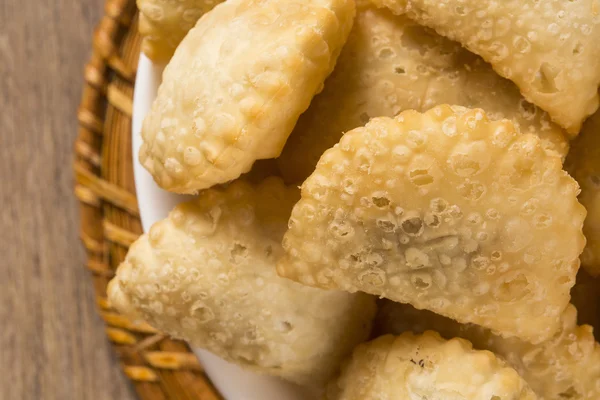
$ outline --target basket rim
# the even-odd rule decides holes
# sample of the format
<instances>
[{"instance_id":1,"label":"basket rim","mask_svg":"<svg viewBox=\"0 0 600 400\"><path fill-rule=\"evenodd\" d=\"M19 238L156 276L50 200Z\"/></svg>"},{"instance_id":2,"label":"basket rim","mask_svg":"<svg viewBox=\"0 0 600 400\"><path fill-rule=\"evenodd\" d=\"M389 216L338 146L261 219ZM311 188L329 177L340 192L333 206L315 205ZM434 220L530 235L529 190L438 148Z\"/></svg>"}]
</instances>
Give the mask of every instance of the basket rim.
<instances>
[{"instance_id":1,"label":"basket rim","mask_svg":"<svg viewBox=\"0 0 600 400\"><path fill-rule=\"evenodd\" d=\"M105 324L105 333L119 359L119 364L135 390L138 398L146 400L179 399L217 400L222 398L205 373L198 359L186 343L171 339L155 330L150 325L129 320L110 307L106 294L106 286L115 273L115 269L124 257L129 246L141 233L138 203L135 193L131 161L131 126L133 90L140 50L140 36L138 32L138 11L134 0L106 0L103 15L94 32L92 54L83 71L84 80L81 100L77 113L79 129L74 146L73 172L75 177L74 192L80 208L80 238L85 249L87 258L86 266L91 274L91 280L81 284L94 284L97 309Z\"/></svg>"}]
</instances>

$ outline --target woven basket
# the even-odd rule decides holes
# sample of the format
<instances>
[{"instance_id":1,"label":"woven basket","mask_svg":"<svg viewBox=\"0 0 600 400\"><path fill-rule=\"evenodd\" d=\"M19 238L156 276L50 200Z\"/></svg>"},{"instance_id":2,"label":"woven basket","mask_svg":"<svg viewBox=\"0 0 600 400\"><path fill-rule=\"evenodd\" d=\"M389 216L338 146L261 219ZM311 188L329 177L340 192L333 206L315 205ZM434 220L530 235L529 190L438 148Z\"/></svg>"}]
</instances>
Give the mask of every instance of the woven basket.
<instances>
[{"instance_id":1,"label":"woven basket","mask_svg":"<svg viewBox=\"0 0 600 400\"><path fill-rule=\"evenodd\" d=\"M120 359L123 370L132 383L140 399L214 400L222 398L204 373L196 357L185 343L169 339L146 324L135 324L107 306L106 287L116 268L126 255L128 248L141 233L141 228L134 184L131 148L131 123L133 86L141 41L137 31L137 11L134 0L106 0L105 13L94 34L93 54L84 72L85 80L81 104L78 111L79 131L75 147L74 167L76 179L75 193L80 202L81 222L81 238L88 255L87 266L92 273L99 313L106 323L106 333Z\"/></svg>"}]
</instances>

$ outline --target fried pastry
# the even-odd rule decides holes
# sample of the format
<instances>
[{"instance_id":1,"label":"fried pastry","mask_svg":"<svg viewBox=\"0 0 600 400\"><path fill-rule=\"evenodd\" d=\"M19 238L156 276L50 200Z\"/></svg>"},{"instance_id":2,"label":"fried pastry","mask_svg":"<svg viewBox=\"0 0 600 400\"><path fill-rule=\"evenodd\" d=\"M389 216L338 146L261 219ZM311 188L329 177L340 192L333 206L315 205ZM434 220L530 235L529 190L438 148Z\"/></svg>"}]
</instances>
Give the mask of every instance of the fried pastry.
<instances>
[{"instance_id":1,"label":"fried pastry","mask_svg":"<svg viewBox=\"0 0 600 400\"><path fill-rule=\"evenodd\" d=\"M224 189L208 189L195 200L176 207L166 219L154 225L149 232L135 242L110 285L108 291L110 302L123 314L144 320L159 330L208 350L224 359L256 372L279 376L301 384L322 385L336 371L342 358L349 354L356 345L367 338L375 311L374 299L365 294L351 294L340 291L328 291L307 287L277 276L274 263L282 254L281 241L291 209L299 196L297 188L285 187L280 178L270 178L257 186L238 180Z\"/></svg>"},{"instance_id":2,"label":"fried pastry","mask_svg":"<svg viewBox=\"0 0 600 400\"><path fill-rule=\"evenodd\" d=\"M526 99L547 111L555 122L567 129L570 134L577 135L585 118L597 111L599 103L598 89L600 82L600 6L597 0L430 0L372 0L375 5L387 7L397 14L405 14L419 23L434 29L440 34L458 42L490 63L500 75L515 82Z\"/></svg>"},{"instance_id":3,"label":"fried pastry","mask_svg":"<svg viewBox=\"0 0 600 400\"><path fill-rule=\"evenodd\" d=\"M142 132L143 143L139 155L140 161L163 189L178 193L190 193L232 180L249 171L255 160L273 158L279 155L300 114L307 109L313 96L322 89L324 80L331 72L352 27L355 11L354 0L230 0L217 6L203 17L183 40L164 72L157 97L143 123Z\"/></svg>"},{"instance_id":4,"label":"fried pastry","mask_svg":"<svg viewBox=\"0 0 600 400\"><path fill-rule=\"evenodd\" d=\"M482 110L443 105L422 113L406 111L393 118L374 118L365 126L345 134L338 144L324 154L314 172L303 184L301 200L294 207L283 243L286 255L277 265L281 276L315 287L365 292L434 311L462 322L471 322L485 326L504 336L516 336L536 343L548 339L559 329L561 314L568 304L585 241L582 231L585 210L577 200L579 186L562 168L561 159L544 151L537 135L522 134L510 120L490 121Z\"/></svg>"},{"instance_id":5,"label":"fried pastry","mask_svg":"<svg viewBox=\"0 0 600 400\"><path fill-rule=\"evenodd\" d=\"M341 376L329 385L326 398L330 400L428 399L435 400L536 400L536 396L515 370L509 367L491 352L474 350L468 341L461 339L444 340L436 332L428 331L421 335L405 333L397 337L386 335L358 347L354 352L352 358L343 369Z\"/></svg>"},{"instance_id":6,"label":"fried pastry","mask_svg":"<svg viewBox=\"0 0 600 400\"><path fill-rule=\"evenodd\" d=\"M600 275L600 111L584 123L581 135L572 142L573 146L567 158L565 165L566 170L576 179L582 189L578 199L587 208L587 216L583 227L587 242L586 247L582 256L582 266L592 275Z\"/></svg>"},{"instance_id":7,"label":"fried pastry","mask_svg":"<svg viewBox=\"0 0 600 400\"><path fill-rule=\"evenodd\" d=\"M359 7L353 28L332 75L326 80L323 92L314 98L308 110L301 116L278 161L283 177L290 183L301 183L312 173L323 152L338 142L343 133L365 124L372 117L392 116L409 109L423 111L440 104L454 104L474 108L483 108L491 119L511 118L520 125L521 132L539 135L546 149L565 157L569 148L565 132L550 120L548 114L525 100L514 83L501 77L479 57L462 48L458 43L449 40L403 16L395 16L389 10L364 7Z\"/></svg>"},{"instance_id":8,"label":"fried pastry","mask_svg":"<svg viewBox=\"0 0 600 400\"><path fill-rule=\"evenodd\" d=\"M552 338L540 344L536 345L515 338L507 339L494 334L489 330L473 324L461 324L453 320L425 310L418 310L409 305L384 300L380 307L376 321L378 334L392 334L396 335L409 331L416 334L431 330L436 330L447 339L458 337L468 340L478 349L491 351L500 356L524 378L541 400L596 400L600 398L600 345L595 342L591 327L587 325L577 326L577 310L571 304L565 311L561 318L561 328Z\"/></svg>"},{"instance_id":9,"label":"fried pastry","mask_svg":"<svg viewBox=\"0 0 600 400\"><path fill-rule=\"evenodd\" d=\"M188 32L202 16L224 0L137 0L137 6L140 11L139 18L139 32L143 36L142 51L153 61L161 63L167 62L172 56L176 48Z\"/></svg>"}]
</instances>

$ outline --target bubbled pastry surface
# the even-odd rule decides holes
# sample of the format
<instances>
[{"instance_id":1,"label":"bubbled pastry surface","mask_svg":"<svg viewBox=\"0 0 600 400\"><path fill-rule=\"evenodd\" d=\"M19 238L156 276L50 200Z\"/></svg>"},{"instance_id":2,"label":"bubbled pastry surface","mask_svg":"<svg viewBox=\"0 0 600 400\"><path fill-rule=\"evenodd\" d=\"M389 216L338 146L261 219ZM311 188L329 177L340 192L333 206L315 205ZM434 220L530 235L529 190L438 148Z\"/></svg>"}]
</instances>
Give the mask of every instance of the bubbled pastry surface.
<instances>
[{"instance_id":1,"label":"bubbled pastry surface","mask_svg":"<svg viewBox=\"0 0 600 400\"><path fill-rule=\"evenodd\" d=\"M351 352L354 346L367 338L375 311L374 299L364 294L355 295L340 291L328 291L307 287L277 276L274 263L282 254L281 241L291 209L299 196L297 188L285 187L280 179L270 178L256 186L238 180L223 190L211 189L203 192L197 199L176 207L166 219L154 225L149 232L134 243L109 287L109 301L122 313L140 318L162 331L210 351L224 359L256 372L279 376L295 382L311 385L322 385L337 369L342 358Z\"/></svg>"},{"instance_id":2,"label":"bubbled pastry surface","mask_svg":"<svg viewBox=\"0 0 600 400\"><path fill-rule=\"evenodd\" d=\"M548 114L525 100L514 83L497 75L491 66L459 44L439 35L432 30L417 24L404 15L394 15L387 8L378 9L372 6L359 7L352 31L331 76L326 80L324 91L314 98L309 108L299 119L278 161L283 175L287 182L301 183L312 173L323 152L338 142L343 133L365 124L371 117L392 116L409 109L424 111L439 104L451 104L484 109L490 119L511 119L519 124L521 132L539 135L546 150L565 157L568 150L567 134L557 125L552 123Z\"/></svg>"},{"instance_id":3,"label":"bubbled pastry surface","mask_svg":"<svg viewBox=\"0 0 600 400\"><path fill-rule=\"evenodd\" d=\"M600 275L600 111L586 121L579 137L573 141L573 147L566 160L565 167L577 181L582 189L578 199L587 208L587 214L583 230L587 240L586 247L581 258L583 267L592 275Z\"/></svg>"},{"instance_id":4,"label":"bubbled pastry surface","mask_svg":"<svg viewBox=\"0 0 600 400\"><path fill-rule=\"evenodd\" d=\"M438 33L460 43L489 62L500 75L515 82L528 100L546 110L557 123L574 135L578 133L584 119L595 112L599 104L598 89L600 81L600 3L596 0L373 0L374 4L388 7L397 13L405 14L418 22L435 29Z\"/></svg>"},{"instance_id":5,"label":"bubbled pastry surface","mask_svg":"<svg viewBox=\"0 0 600 400\"><path fill-rule=\"evenodd\" d=\"M544 151L537 136L521 133L509 120L489 121L483 110L444 105L422 113L406 111L393 118L374 118L365 126L346 133L338 144L324 154L315 171L303 184L301 200L294 207L283 243L286 255L278 264L279 275L316 287L366 292L433 311L460 321L480 324L506 336L515 336L537 343L552 336L559 327L559 317L567 305L585 242L582 232L585 209L577 202L578 185L562 168L560 158Z\"/></svg>"},{"instance_id":6,"label":"bubbled pastry surface","mask_svg":"<svg viewBox=\"0 0 600 400\"><path fill-rule=\"evenodd\" d=\"M139 31L143 37L142 50L149 58L156 62L166 62L171 58L176 48L187 33L202 16L224 0L137 0L137 6L140 11L139 20Z\"/></svg>"},{"instance_id":7,"label":"bubbled pastry surface","mask_svg":"<svg viewBox=\"0 0 600 400\"><path fill-rule=\"evenodd\" d=\"M536 400L536 396L515 370L507 366L491 352L473 350L470 342L457 338L446 341L436 332L428 331L421 335L406 333L396 337L390 335L382 336L371 342L360 345L354 352L352 358L344 367L340 378L329 385L326 400L367 400L398 399L457 400Z\"/></svg>"},{"instance_id":8,"label":"bubbled pastry surface","mask_svg":"<svg viewBox=\"0 0 600 400\"><path fill-rule=\"evenodd\" d=\"M503 338L482 327L472 324L462 324L450 319L425 310L418 310L409 305L386 301L380 308L377 318L378 334L400 334L407 331L421 333L427 330L435 330L447 339L459 337L470 341L476 349L489 350L501 357L529 384L540 400L596 400L600 398L600 344L596 343L592 331L592 327L587 325L577 326L577 311L573 305L569 305L561 317L561 327L557 333L549 339L537 345L515 338Z\"/></svg>"},{"instance_id":9,"label":"bubbled pastry surface","mask_svg":"<svg viewBox=\"0 0 600 400\"><path fill-rule=\"evenodd\" d=\"M166 190L179 193L190 193L232 180L249 171L255 160L278 157L299 116L307 108L313 96L322 89L323 81L331 72L350 31L355 13L354 0L228 0L203 16L180 44L166 69L156 98L142 128L143 143L139 156L141 164L152 174L156 182Z\"/></svg>"}]
</instances>

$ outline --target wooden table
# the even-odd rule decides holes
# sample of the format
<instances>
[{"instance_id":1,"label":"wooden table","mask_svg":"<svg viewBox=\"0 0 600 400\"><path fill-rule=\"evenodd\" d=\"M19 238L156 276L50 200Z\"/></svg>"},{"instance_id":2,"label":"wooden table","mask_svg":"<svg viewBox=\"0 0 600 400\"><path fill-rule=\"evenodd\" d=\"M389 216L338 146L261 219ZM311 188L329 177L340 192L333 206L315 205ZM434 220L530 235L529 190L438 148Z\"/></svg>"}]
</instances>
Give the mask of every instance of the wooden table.
<instances>
[{"instance_id":1,"label":"wooden table","mask_svg":"<svg viewBox=\"0 0 600 400\"><path fill-rule=\"evenodd\" d=\"M0 0L0 400L36 400L40 399L73 400L102 399L121 400L134 399L133 393L121 372L104 335L103 325L96 313L92 298L92 286L87 282L89 275L84 266L84 254L78 238L78 208L73 194L72 149L77 130L76 111L80 99L83 67L90 53L92 31L103 10L103 0Z\"/></svg>"}]
</instances>

